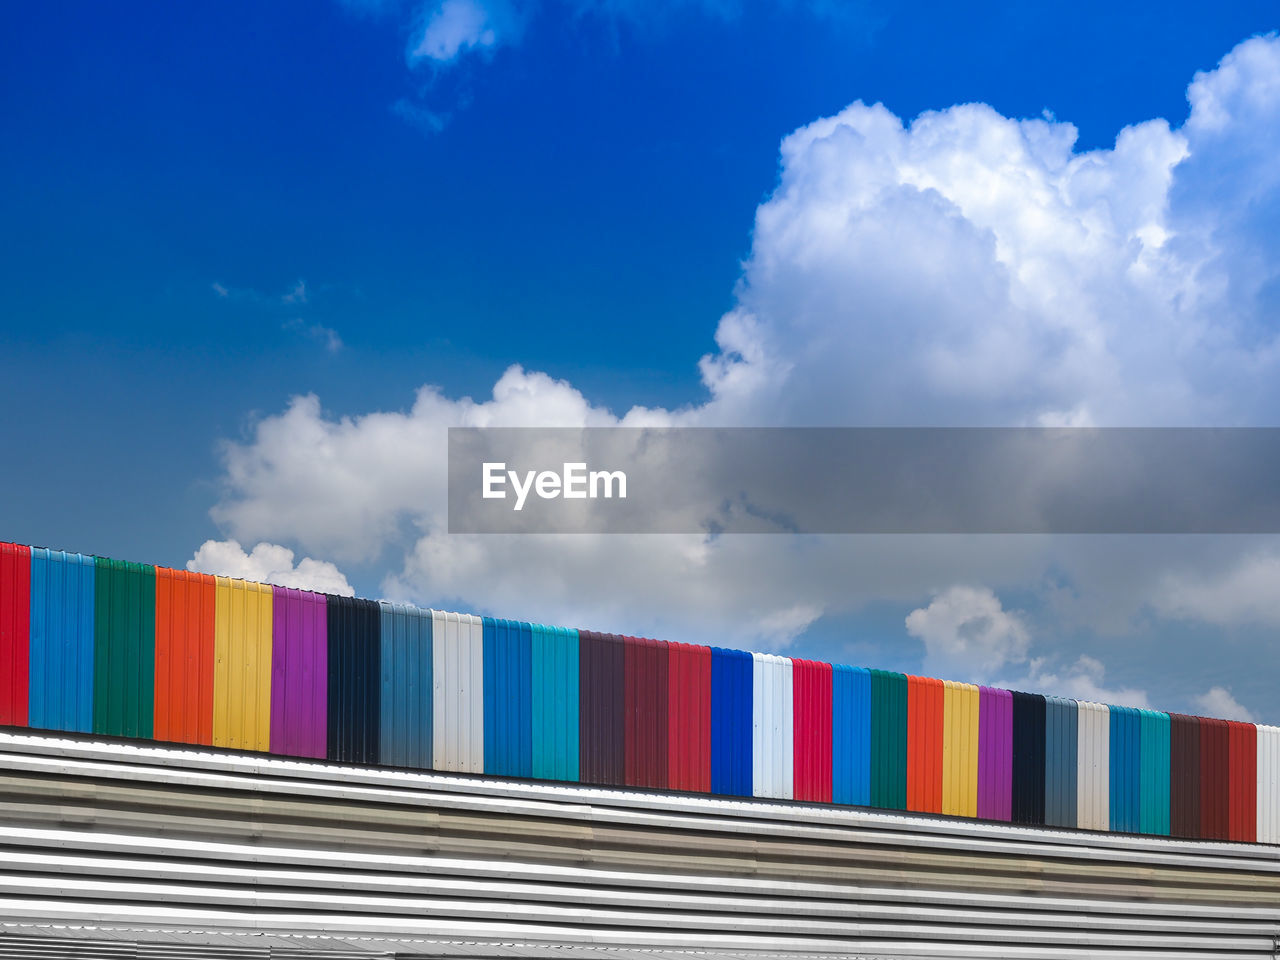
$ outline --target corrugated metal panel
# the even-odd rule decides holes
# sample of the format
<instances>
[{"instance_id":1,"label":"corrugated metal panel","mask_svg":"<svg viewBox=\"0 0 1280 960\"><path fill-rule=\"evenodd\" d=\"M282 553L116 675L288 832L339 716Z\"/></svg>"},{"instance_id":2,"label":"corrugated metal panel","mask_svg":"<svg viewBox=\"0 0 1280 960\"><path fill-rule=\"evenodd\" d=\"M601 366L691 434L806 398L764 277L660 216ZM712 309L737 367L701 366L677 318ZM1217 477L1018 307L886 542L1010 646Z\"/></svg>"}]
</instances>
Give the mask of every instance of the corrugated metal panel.
<instances>
[{"instance_id":1,"label":"corrugated metal panel","mask_svg":"<svg viewBox=\"0 0 1280 960\"><path fill-rule=\"evenodd\" d=\"M579 679L580 675L578 630L535 624L532 628L532 685L531 698L532 756L533 776L544 779L570 781L579 780L579 712L580 702Z\"/></svg>"},{"instance_id":2,"label":"corrugated metal panel","mask_svg":"<svg viewBox=\"0 0 1280 960\"><path fill-rule=\"evenodd\" d=\"M216 588L215 578L210 575L156 567L154 732L157 739L178 742L209 745L213 743Z\"/></svg>"},{"instance_id":3,"label":"corrugated metal panel","mask_svg":"<svg viewBox=\"0 0 1280 960\"><path fill-rule=\"evenodd\" d=\"M1110 710L1107 705L1084 701L1077 703L1078 722L1077 825L1083 829L1104 831L1109 829L1110 819Z\"/></svg>"},{"instance_id":4,"label":"corrugated metal panel","mask_svg":"<svg viewBox=\"0 0 1280 960\"><path fill-rule=\"evenodd\" d=\"M944 686L944 720L942 813L953 816L977 817L980 698L979 688L975 685L947 681Z\"/></svg>"},{"instance_id":5,"label":"corrugated metal panel","mask_svg":"<svg viewBox=\"0 0 1280 960\"><path fill-rule=\"evenodd\" d=\"M1231 721L1228 725L1229 763L1228 831L1230 840L1242 842L1254 842L1256 838L1257 812L1257 728L1251 723Z\"/></svg>"},{"instance_id":6,"label":"corrugated metal panel","mask_svg":"<svg viewBox=\"0 0 1280 960\"><path fill-rule=\"evenodd\" d=\"M94 620L94 732L108 735L151 739L154 726L155 567L148 565L95 557Z\"/></svg>"},{"instance_id":7,"label":"corrugated metal panel","mask_svg":"<svg viewBox=\"0 0 1280 960\"><path fill-rule=\"evenodd\" d=\"M1170 715L1170 831L1173 836L1195 838L1201 836L1200 791L1200 732L1198 718L1182 715Z\"/></svg>"},{"instance_id":8,"label":"corrugated metal panel","mask_svg":"<svg viewBox=\"0 0 1280 960\"><path fill-rule=\"evenodd\" d=\"M527 778L532 776L532 625L524 622L486 617L482 619L483 642L484 748L484 769L486 773Z\"/></svg>"},{"instance_id":9,"label":"corrugated metal panel","mask_svg":"<svg viewBox=\"0 0 1280 960\"><path fill-rule=\"evenodd\" d=\"M1200 718L1200 756L1201 768L1200 781L1201 789L1200 802L1201 818L1200 837L1223 840L1229 839L1229 733L1226 721L1207 718Z\"/></svg>"},{"instance_id":10,"label":"corrugated metal panel","mask_svg":"<svg viewBox=\"0 0 1280 960\"><path fill-rule=\"evenodd\" d=\"M484 698L483 625L480 618L465 614L433 611L432 638L433 678L433 764L436 769L475 773L484 773Z\"/></svg>"},{"instance_id":11,"label":"corrugated metal panel","mask_svg":"<svg viewBox=\"0 0 1280 960\"><path fill-rule=\"evenodd\" d=\"M1078 777L1078 713L1075 701L1050 696L1046 699L1045 822L1049 825L1074 828L1077 824Z\"/></svg>"},{"instance_id":12,"label":"corrugated metal panel","mask_svg":"<svg viewBox=\"0 0 1280 960\"><path fill-rule=\"evenodd\" d=\"M31 560L30 547L0 542L0 725L25 726L28 720L31 581Z\"/></svg>"},{"instance_id":13,"label":"corrugated metal panel","mask_svg":"<svg viewBox=\"0 0 1280 960\"><path fill-rule=\"evenodd\" d=\"M94 626L94 562L92 557L33 547L31 554L31 575L29 724L35 728L82 732L92 731L94 668L93 632ZM189 738L186 742L207 742Z\"/></svg>"},{"instance_id":14,"label":"corrugated metal panel","mask_svg":"<svg viewBox=\"0 0 1280 960\"><path fill-rule=\"evenodd\" d=\"M1010 821L1012 812L1012 695L1010 691L984 686L979 688L979 740L977 806L977 816L986 819Z\"/></svg>"},{"instance_id":15,"label":"corrugated metal panel","mask_svg":"<svg viewBox=\"0 0 1280 960\"><path fill-rule=\"evenodd\" d=\"M7 858L0 880L0 920L50 923L185 931L175 942L203 929L275 946L282 931L313 935L318 949L334 938L365 936L369 948L392 936L399 956L484 957L607 955L634 960L692 953L718 960L747 957L997 957L1001 960L1172 960L1269 960L1280 928L1280 860L1267 848L1030 828L773 802L747 802L347 767L317 763L0 734L0 840Z\"/></svg>"},{"instance_id":16,"label":"corrugated metal panel","mask_svg":"<svg viewBox=\"0 0 1280 960\"><path fill-rule=\"evenodd\" d=\"M1258 842L1274 844L1280 843L1280 727L1259 724L1258 729L1258 788L1257 797L1258 815L1257 838Z\"/></svg>"},{"instance_id":17,"label":"corrugated metal panel","mask_svg":"<svg viewBox=\"0 0 1280 960\"><path fill-rule=\"evenodd\" d=\"M290 588L274 587L272 596L271 711L270 749L273 753L305 757L323 758L327 755L328 683L328 617L326 595Z\"/></svg>"},{"instance_id":18,"label":"corrugated metal panel","mask_svg":"<svg viewBox=\"0 0 1280 960\"><path fill-rule=\"evenodd\" d=\"M793 688L792 665L789 658L765 654L753 654L753 788L755 796L789 799L793 796L794 775Z\"/></svg>"},{"instance_id":19,"label":"corrugated metal panel","mask_svg":"<svg viewBox=\"0 0 1280 960\"><path fill-rule=\"evenodd\" d=\"M266 752L270 749L272 658L272 590L270 586L217 576L215 591L215 641L212 738L213 745Z\"/></svg>"},{"instance_id":20,"label":"corrugated metal panel","mask_svg":"<svg viewBox=\"0 0 1280 960\"><path fill-rule=\"evenodd\" d=\"M832 796L832 672L829 664L808 660L792 659L793 692L793 737L794 799L830 803Z\"/></svg>"},{"instance_id":21,"label":"corrugated metal panel","mask_svg":"<svg viewBox=\"0 0 1280 960\"><path fill-rule=\"evenodd\" d=\"M749 653L713 647L711 657L711 789L713 793L731 796L753 796L753 659Z\"/></svg>"},{"instance_id":22,"label":"corrugated metal panel","mask_svg":"<svg viewBox=\"0 0 1280 960\"><path fill-rule=\"evenodd\" d=\"M833 755L832 786L833 802L866 806L870 804L871 704L871 679L868 669L835 664L832 669Z\"/></svg>"},{"instance_id":23,"label":"corrugated metal panel","mask_svg":"<svg viewBox=\"0 0 1280 960\"><path fill-rule=\"evenodd\" d=\"M1140 710L1140 780L1139 789L1140 803L1139 830L1143 833L1167 836L1170 832L1171 723L1168 714L1149 710Z\"/></svg>"},{"instance_id":24,"label":"corrugated metal panel","mask_svg":"<svg viewBox=\"0 0 1280 960\"><path fill-rule=\"evenodd\" d=\"M942 792L945 689L942 680L908 675L908 719L906 788L907 810L937 813L942 811Z\"/></svg>"},{"instance_id":25,"label":"corrugated metal panel","mask_svg":"<svg viewBox=\"0 0 1280 960\"><path fill-rule=\"evenodd\" d=\"M580 684L580 747L579 756L580 778L583 783L619 784L624 782L625 710L624 650L622 638L615 635L579 630Z\"/></svg>"},{"instance_id":26,"label":"corrugated metal panel","mask_svg":"<svg viewBox=\"0 0 1280 960\"><path fill-rule=\"evenodd\" d=\"M1138 832L1140 823L1140 718L1137 709L1128 707L1111 706L1110 714L1110 830L1125 832Z\"/></svg>"},{"instance_id":27,"label":"corrugated metal panel","mask_svg":"<svg viewBox=\"0 0 1280 960\"><path fill-rule=\"evenodd\" d=\"M380 755L380 702L381 610L375 601L328 595L326 599L327 683L326 754L328 759L356 763L377 763ZM433 622L433 638L438 635Z\"/></svg>"},{"instance_id":28,"label":"corrugated metal panel","mask_svg":"<svg viewBox=\"0 0 1280 960\"><path fill-rule=\"evenodd\" d=\"M1045 754L1045 699L1042 695L1012 692L1013 717L1011 818L1014 823L1044 824Z\"/></svg>"},{"instance_id":29,"label":"corrugated metal panel","mask_svg":"<svg viewBox=\"0 0 1280 960\"><path fill-rule=\"evenodd\" d=\"M870 805L878 808L901 810L906 809L907 717L907 679L906 675L880 670L871 670L870 674L871 688L871 734Z\"/></svg>"},{"instance_id":30,"label":"corrugated metal panel","mask_svg":"<svg viewBox=\"0 0 1280 960\"><path fill-rule=\"evenodd\" d=\"M671 642L668 647L668 704L669 710L668 733L668 781L671 788L685 791L708 792L711 788L711 648L704 646Z\"/></svg>"},{"instance_id":31,"label":"corrugated metal panel","mask_svg":"<svg viewBox=\"0 0 1280 960\"><path fill-rule=\"evenodd\" d=\"M625 784L635 786L666 788L668 779L667 758L669 710L668 701L669 680L667 642L643 638L624 637L625 761Z\"/></svg>"},{"instance_id":32,"label":"corrugated metal panel","mask_svg":"<svg viewBox=\"0 0 1280 960\"><path fill-rule=\"evenodd\" d=\"M432 769L433 730L433 662L432 639L433 619L431 613L411 606L383 601L380 605L380 702L379 755L381 763L423 769Z\"/></svg>"}]
</instances>

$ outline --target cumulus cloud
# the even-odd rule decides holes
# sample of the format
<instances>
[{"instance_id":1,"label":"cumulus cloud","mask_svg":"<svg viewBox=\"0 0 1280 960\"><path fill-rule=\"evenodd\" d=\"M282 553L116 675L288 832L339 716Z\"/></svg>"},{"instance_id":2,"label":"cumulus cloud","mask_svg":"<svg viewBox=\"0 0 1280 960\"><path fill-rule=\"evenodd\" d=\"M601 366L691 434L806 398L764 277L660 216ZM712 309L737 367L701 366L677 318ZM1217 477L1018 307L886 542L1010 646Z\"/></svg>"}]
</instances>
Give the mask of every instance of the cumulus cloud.
<instances>
[{"instance_id":1,"label":"cumulus cloud","mask_svg":"<svg viewBox=\"0 0 1280 960\"><path fill-rule=\"evenodd\" d=\"M354 591L345 577L333 563L304 557L294 566L294 551L279 545L261 541L247 554L240 543L234 540L223 541L207 540L197 550L186 566L188 570L204 573L309 590L344 596L354 596Z\"/></svg>"},{"instance_id":2,"label":"cumulus cloud","mask_svg":"<svg viewBox=\"0 0 1280 960\"><path fill-rule=\"evenodd\" d=\"M1153 708L1147 692L1143 689L1128 687L1112 687L1105 683L1105 666L1094 657L1082 655L1063 669L1049 669L1045 660L1038 658L1031 661L1027 676L1005 683L1009 687L1036 692L1043 692L1072 699L1145 709Z\"/></svg>"},{"instance_id":3,"label":"cumulus cloud","mask_svg":"<svg viewBox=\"0 0 1280 960\"><path fill-rule=\"evenodd\" d=\"M923 668L932 675L947 678L976 677L984 680L1009 663L1025 662L1031 638L1019 612L1004 610L1001 600L987 587L954 586L932 599L928 606L912 611L905 620L908 633L920 639L927 649Z\"/></svg>"},{"instance_id":4,"label":"cumulus cloud","mask_svg":"<svg viewBox=\"0 0 1280 960\"><path fill-rule=\"evenodd\" d=\"M857 103L795 131L782 142L779 183L760 209L734 306L717 324L715 351L700 362L707 401L680 411L638 408L618 414L596 405L569 383L513 366L485 399L450 398L428 384L405 410L332 417L314 395L294 398L286 410L255 422L249 440L224 446L225 492L212 515L240 541L282 541L340 560L386 564L385 593L400 598L680 639L785 647L819 618L878 599L919 607L941 583L983 584L919 608L914 631L937 660L971 657L1037 688L1140 706L1146 692L1108 685L1101 663L1089 658L1031 659L1023 617L1001 608L995 591L1032 587L1047 576L1066 582L1051 601L1081 624L1106 607L1116 630L1145 603L1162 612L1210 619L1238 601L1205 588L1196 604L1161 607L1159 585L1180 551L1205 551L1204 541L1095 541L1066 538L464 537L445 533L445 457L448 426L788 425L1267 423L1277 402L1276 290L1280 288L1280 243L1273 234L1280 200L1274 157L1280 148L1280 42L1271 37L1249 40L1191 83L1187 121L1148 120L1123 129L1110 149L1077 152L1075 128L1053 118L1014 120L981 103L948 107L905 122L884 106ZM477 27L431 41L441 57L467 49ZM1230 568L1240 549L1228 544L1197 575ZM1245 576L1251 589L1266 573Z\"/></svg>"},{"instance_id":5,"label":"cumulus cloud","mask_svg":"<svg viewBox=\"0 0 1280 960\"><path fill-rule=\"evenodd\" d=\"M1195 698L1196 707L1206 716L1245 722L1258 722L1258 718L1236 700L1229 690L1221 686L1215 686Z\"/></svg>"}]
</instances>

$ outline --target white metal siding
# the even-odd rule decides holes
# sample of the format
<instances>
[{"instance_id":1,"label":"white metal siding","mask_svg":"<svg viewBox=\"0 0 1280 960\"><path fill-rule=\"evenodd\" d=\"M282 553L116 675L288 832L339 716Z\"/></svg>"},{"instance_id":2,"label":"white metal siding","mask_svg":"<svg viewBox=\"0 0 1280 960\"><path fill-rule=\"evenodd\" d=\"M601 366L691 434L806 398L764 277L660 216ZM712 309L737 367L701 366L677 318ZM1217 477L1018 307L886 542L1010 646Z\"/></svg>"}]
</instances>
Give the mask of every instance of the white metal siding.
<instances>
[{"instance_id":1,"label":"white metal siding","mask_svg":"<svg viewBox=\"0 0 1280 960\"><path fill-rule=\"evenodd\" d=\"M1077 789L1077 824L1080 829L1109 830L1109 739L1110 731L1109 708L1103 704L1081 701L1078 705L1078 766Z\"/></svg>"},{"instance_id":2,"label":"white metal siding","mask_svg":"<svg viewBox=\"0 0 1280 960\"><path fill-rule=\"evenodd\" d=\"M789 658L765 654L753 654L753 791L756 796L783 799L793 798L793 774L793 683L792 664Z\"/></svg>"},{"instance_id":3,"label":"white metal siding","mask_svg":"<svg viewBox=\"0 0 1280 960\"><path fill-rule=\"evenodd\" d=\"M1265 843L1280 843L1280 727L1257 725L1258 762L1257 767L1257 841Z\"/></svg>"},{"instance_id":4,"label":"white metal siding","mask_svg":"<svg viewBox=\"0 0 1280 960\"><path fill-rule=\"evenodd\" d=\"M433 671L433 764L436 769L473 773L484 773L483 648L482 619L472 615L432 611L433 642L432 647Z\"/></svg>"}]
</instances>

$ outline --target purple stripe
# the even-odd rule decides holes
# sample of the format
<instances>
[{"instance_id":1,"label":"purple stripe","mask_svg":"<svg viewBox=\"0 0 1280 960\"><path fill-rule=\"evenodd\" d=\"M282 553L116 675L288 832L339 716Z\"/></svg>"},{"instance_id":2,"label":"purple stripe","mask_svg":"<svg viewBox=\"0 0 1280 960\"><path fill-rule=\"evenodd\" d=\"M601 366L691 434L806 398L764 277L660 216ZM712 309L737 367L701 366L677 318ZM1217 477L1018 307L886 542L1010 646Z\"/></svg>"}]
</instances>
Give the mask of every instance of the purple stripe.
<instances>
[{"instance_id":1,"label":"purple stripe","mask_svg":"<svg viewBox=\"0 0 1280 960\"><path fill-rule=\"evenodd\" d=\"M1011 817L1012 781L1012 696L1009 691L983 686L980 690L979 762L977 812L979 818L1009 821Z\"/></svg>"},{"instance_id":2,"label":"purple stripe","mask_svg":"<svg viewBox=\"0 0 1280 960\"><path fill-rule=\"evenodd\" d=\"M327 682L327 613L325 595L273 586L273 617L271 731L270 749L272 753L293 756L324 758L326 754Z\"/></svg>"}]
</instances>

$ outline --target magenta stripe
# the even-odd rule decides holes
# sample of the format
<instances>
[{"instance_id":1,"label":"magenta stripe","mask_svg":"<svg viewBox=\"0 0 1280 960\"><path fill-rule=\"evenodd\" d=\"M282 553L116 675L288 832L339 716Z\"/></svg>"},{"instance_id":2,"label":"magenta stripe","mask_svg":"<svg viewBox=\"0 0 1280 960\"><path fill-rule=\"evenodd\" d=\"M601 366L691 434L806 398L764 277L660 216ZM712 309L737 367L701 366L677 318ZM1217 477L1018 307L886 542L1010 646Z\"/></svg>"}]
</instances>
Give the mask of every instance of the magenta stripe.
<instances>
[{"instance_id":1,"label":"magenta stripe","mask_svg":"<svg viewBox=\"0 0 1280 960\"><path fill-rule=\"evenodd\" d=\"M983 686L980 690L979 760L977 814L979 818L1009 821L1011 817L1012 781L1012 696L1009 691Z\"/></svg>"},{"instance_id":2,"label":"magenta stripe","mask_svg":"<svg viewBox=\"0 0 1280 960\"><path fill-rule=\"evenodd\" d=\"M271 729L270 749L272 753L294 756L324 758L326 754L327 684L327 611L325 595L273 586L273 619Z\"/></svg>"}]
</instances>

